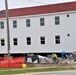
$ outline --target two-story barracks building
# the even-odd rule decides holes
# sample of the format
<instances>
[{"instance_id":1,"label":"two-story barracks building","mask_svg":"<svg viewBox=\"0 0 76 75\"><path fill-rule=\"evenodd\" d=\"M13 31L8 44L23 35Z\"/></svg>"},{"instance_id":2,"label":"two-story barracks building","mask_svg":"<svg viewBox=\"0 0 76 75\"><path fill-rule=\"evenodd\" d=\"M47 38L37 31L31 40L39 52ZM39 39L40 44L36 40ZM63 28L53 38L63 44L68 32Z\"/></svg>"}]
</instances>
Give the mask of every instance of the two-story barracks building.
<instances>
[{"instance_id":1,"label":"two-story barracks building","mask_svg":"<svg viewBox=\"0 0 76 75\"><path fill-rule=\"evenodd\" d=\"M11 9L7 12L9 12L9 32L10 34L9 33L10 39L10 53L13 54L17 54L34 53L51 53L56 52L54 53L59 53L63 51L70 52L76 51L76 1L72 2L58 4L46 5L33 7L21 8L15 9ZM1 10L3 11L0 11L0 54L6 54L8 53L7 44L7 27L6 23L5 10Z\"/></svg>"}]
</instances>

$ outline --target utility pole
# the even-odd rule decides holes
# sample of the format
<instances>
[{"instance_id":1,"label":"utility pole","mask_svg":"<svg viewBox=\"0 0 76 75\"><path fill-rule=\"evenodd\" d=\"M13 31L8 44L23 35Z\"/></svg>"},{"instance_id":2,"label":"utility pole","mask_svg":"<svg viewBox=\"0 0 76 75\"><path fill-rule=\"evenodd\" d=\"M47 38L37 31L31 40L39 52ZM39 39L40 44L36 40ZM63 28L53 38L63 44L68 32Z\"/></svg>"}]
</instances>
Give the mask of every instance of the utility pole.
<instances>
[{"instance_id":1,"label":"utility pole","mask_svg":"<svg viewBox=\"0 0 76 75\"><path fill-rule=\"evenodd\" d=\"M6 10L5 8L6 16L6 23L7 27L6 25L7 29L7 46L8 54L8 58L10 58L10 41L9 28L9 24L8 11L8 4L7 0L5 0L5 6Z\"/></svg>"}]
</instances>

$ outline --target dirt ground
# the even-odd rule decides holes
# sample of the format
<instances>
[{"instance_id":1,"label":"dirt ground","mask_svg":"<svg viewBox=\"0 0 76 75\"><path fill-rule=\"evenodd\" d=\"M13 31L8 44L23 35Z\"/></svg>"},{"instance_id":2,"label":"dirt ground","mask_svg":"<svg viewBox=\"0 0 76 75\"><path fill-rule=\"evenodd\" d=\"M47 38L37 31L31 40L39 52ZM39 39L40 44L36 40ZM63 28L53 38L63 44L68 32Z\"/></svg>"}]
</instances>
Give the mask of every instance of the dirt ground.
<instances>
[{"instance_id":1,"label":"dirt ground","mask_svg":"<svg viewBox=\"0 0 76 75\"><path fill-rule=\"evenodd\" d=\"M68 67L76 67L76 62L73 61L75 60L71 60L71 61L67 59L65 60L60 59L59 58L58 63L54 64L55 63L46 62L48 63L44 63L34 64L36 63L29 64L28 62L27 66L30 67L57 67L61 66Z\"/></svg>"}]
</instances>

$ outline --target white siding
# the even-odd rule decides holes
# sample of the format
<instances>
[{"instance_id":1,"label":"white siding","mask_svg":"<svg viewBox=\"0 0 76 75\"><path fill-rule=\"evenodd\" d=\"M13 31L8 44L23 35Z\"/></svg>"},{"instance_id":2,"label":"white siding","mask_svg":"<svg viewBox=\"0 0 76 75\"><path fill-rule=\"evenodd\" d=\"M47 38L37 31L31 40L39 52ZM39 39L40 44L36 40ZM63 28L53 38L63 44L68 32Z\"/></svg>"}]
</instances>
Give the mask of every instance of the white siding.
<instances>
[{"instance_id":1,"label":"white siding","mask_svg":"<svg viewBox=\"0 0 76 75\"><path fill-rule=\"evenodd\" d=\"M10 52L13 53L44 53L48 52L46 53L51 52L60 52L66 50L64 51L71 52L76 51L76 12L74 13L69 13L68 12L69 16L68 18L66 13L50 14L41 15L33 16L26 16L28 17L24 16L25 17L10 18L9 22L10 30L10 48L11 46ZM6 32L6 28L3 30L0 29L0 33L1 37L4 37L7 43ZM60 44L55 44L55 37L56 35L60 35ZM3 53L7 51L7 44L6 42L6 46L2 47L0 47L0 53ZM55 25L55 17L58 16L60 17L60 25ZM45 44L43 45L40 44L40 36L45 36ZM45 20L45 26L40 26L40 18L44 18ZM26 41L26 37L31 37L31 45L27 45ZM18 45L16 46L13 45L13 38L18 38ZM26 27L26 19L30 19L31 26L30 27ZM17 20L17 28L13 28L13 20ZM67 34L71 34L70 35L68 38ZM6 27L6 24L5 25Z\"/></svg>"},{"instance_id":2,"label":"white siding","mask_svg":"<svg viewBox=\"0 0 76 75\"><path fill-rule=\"evenodd\" d=\"M8 53L7 52L7 34L6 30L7 32L6 21L4 20L0 20L0 22L4 22L4 29L0 29L0 54ZM4 38L5 42L5 46L1 46L1 38Z\"/></svg>"}]
</instances>

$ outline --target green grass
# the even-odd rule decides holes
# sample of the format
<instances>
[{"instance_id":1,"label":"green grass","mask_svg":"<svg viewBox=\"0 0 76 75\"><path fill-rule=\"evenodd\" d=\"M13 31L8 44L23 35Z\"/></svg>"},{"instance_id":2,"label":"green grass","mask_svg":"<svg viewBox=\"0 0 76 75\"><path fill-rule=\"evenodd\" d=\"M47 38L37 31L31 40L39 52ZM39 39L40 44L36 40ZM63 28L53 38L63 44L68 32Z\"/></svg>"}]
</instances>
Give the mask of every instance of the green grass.
<instances>
[{"instance_id":1,"label":"green grass","mask_svg":"<svg viewBox=\"0 0 76 75\"><path fill-rule=\"evenodd\" d=\"M52 67L48 68L32 68L20 69L0 69L0 75L6 75L17 74L24 73L37 72L45 72L52 71L56 71L69 70L76 70L76 68L74 67L57 67L51 68Z\"/></svg>"}]
</instances>

